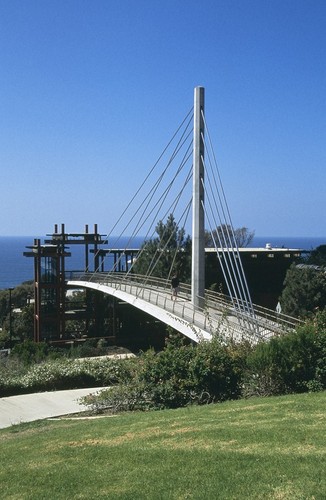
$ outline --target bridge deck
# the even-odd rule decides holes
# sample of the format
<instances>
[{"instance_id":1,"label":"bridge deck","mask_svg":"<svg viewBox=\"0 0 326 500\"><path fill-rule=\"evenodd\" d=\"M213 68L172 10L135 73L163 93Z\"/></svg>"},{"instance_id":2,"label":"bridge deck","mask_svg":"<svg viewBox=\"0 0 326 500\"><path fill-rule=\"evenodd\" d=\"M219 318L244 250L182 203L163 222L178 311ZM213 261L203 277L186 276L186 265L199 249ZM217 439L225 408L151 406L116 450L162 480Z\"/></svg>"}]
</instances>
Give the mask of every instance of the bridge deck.
<instances>
[{"instance_id":1,"label":"bridge deck","mask_svg":"<svg viewBox=\"0 0 326 500\"><path fill-rule=\"evenodd\" d=\"M207 291L204 308L195 308L190 300L190 287L181 283L180 292L176 301L172 300L170 287L166 280L161 280L157 278L147 278L143 276L131 275L127 276L123 273L78 273L74 273L68 281L69 286L90 288L111 295L140 309L177 330L195 342L203 339L210 340L214 334L218 334L225 338L231 338L237 341L247 339L253 342L279 334L294 327L293 318L278 315L273 311L261 308L256 312L253 318L245 309L241 312L235 309L229 299L223 295Z\"/></svg>"}]
</instances>

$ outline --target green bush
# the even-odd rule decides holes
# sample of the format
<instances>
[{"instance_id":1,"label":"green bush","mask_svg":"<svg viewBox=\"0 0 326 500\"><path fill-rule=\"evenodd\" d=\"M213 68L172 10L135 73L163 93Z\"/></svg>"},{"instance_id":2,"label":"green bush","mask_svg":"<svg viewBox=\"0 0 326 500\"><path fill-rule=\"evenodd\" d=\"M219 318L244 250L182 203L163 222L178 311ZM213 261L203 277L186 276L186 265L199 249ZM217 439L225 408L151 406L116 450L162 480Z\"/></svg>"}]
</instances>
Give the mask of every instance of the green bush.
<instances>
[{"instance_id":1,"label":"green bush","mask_svg":"<svg viewBox=\"0 0 326 500\"><path fill-rule=\"evenodd\" d=\"M284 283L284 288L280 300L283 313L299 318L312 318L317 310L321 310L326 307L326 273L311 266L299 267L294 263L287 271Z\"/></svg>"},{"instance_id":2,"label":"green bush","mask_svg":"<svg viewBox=\"0 0 326 500\"><path fill-rule=\"evenodd\" d=\"M271 395L322 389L326 387L326 312L316 314L315 318L293 332L280 337L275 337L268 342L259 344L248 357L247 364L247 371L246 394Z\"/></svg>"},{"instance_id":3,"label":"green bush","mask_svg":"<svg viewBox=\"0 0 326 500\"><path fill-rule=\"evenodd\" d=\"M189 365L194 353L194 348L191 346L182 346L178 348L174 348L173 344L169 344L162 352L156 354L152 351L149 351L143 355L141 369L138 375L140 385L145 386L148 401L150 401L149 405L157 409L166 407L173 408L184 406L188 401L191 388L191 383L189 375Z\"/></svg>"},{"instance_id":4,"label":"green bush","mask_svg":"<svg viewBox=\"0 0 326 500\"><path fill-rule=\"evenodd\" d=\"M248 343L239 344L222 342L217 336L210 342L201 342L197 345L187 344L180 335L171 334L163 351L156 353L151 349L138 358L129 360L111 359L81 360L64 357L50 360L50 356L58 356L55 352L51 353L46 345L27 343L16 349L16 354L0 361L0 397L21 393L96 386L116 386L87 401L89 405L96 410L111 407L112 411L175 408L192 404L203 404L254 395L268 395L321 390L326 388L326 310L315 315L314 319L306 323L295 332L289 333L253 347Z\"/></svg>"},{"instance_id":5,"label":"green bush","mask_svg":"<svg viewBox=\"0 0 326 500\"><path fill-rule=\"evenodd\" d=\"M230 354L228 347L223 345L217 338L209 342L202 342L195 346L188 345L176 348L171 343L159 354L147 353L143 359L143 369L139 377L141 382L146 386L147 396L151 401L154 408L174 408L194 403L200 404L237 398L241 391L241 373L234 359Z\"/></svg>"},{"instance_id":6,"label":"green bush","mask_svg":"<svg viewBox=\"0 0 326 500\"><path fill-rule=\"evenodd\" d=\"M84 402L98 411L109 407L112 411L175 408L193 404L201 404L237 398L241 395L242 371L239 360L229 348L221 343L217 338L212 341L200 343L196 346L186 345L169 341L163 352L156 353L152 350L148 351L141 356L134 377L122 386L121 384L90 400L86 397Z\"/></svg>"},{"instance_id":7,"label":"green bush","mask_svg":"<svg viewBox=\"0 0 326 500\"><path fill-rule=\"evenodd\" d=\"M14 346L11 353L11 357L17 358L23 365L30 366L36 363L42 362L48 359L51 359L59 357L63 355L63 350L60 354L60 351L50 346L44 342L37 343L33 341L29 340L25 340L25 341Z\"/></svg>"},{"instance_id":8,"label":"green bush","mask_svg":"<svg viewBox=\"0 0 326 500\"><path fill-rule=\"evenodd\" d=\"M326 388L326 308L323 312L318 312L312 322L315 333L315 338L314 342L315 350L315 360L316 364L315 381L319 384L321 388Z\"/></svg>"},{"instance_id":9,"label":"green bush","mask_svg":"<svg viewBox=\"0 0 326 500\"><path fill-rule=\"evenodd\" d=\"M76 347L72 347L69 352L69 356L76 358L95 357L107 354L107 344L104 339L96 340L98 339L88 339L80 345Z\"/></svg>"},{"instance_id":10,"label":"green bush","mask_svg":"<svg viewBox=\"0 0 326 500\"><path fill-rule=\"evenodd\" d=\"M224 345L216 338L209 343L205 342L198 344L195 355L190 366L193 385L196 387L197 397L202 393L206 393L209 397L209 401L223 401L229 399L235 399L239 397L241 393L242 377L243 373L242 369L241 344L236 349L235 345L230 344Z\"/></svg>"}]
</instances>

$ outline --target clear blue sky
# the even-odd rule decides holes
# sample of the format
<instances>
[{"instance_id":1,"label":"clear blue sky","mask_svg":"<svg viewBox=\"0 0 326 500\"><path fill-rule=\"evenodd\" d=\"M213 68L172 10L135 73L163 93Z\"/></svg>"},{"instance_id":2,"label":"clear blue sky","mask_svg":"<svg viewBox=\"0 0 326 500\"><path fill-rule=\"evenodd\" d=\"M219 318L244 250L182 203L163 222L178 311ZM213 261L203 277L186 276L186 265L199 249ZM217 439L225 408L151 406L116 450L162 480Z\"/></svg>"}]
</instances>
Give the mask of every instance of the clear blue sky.
<instances>
[{"instance_id":1,"label":"clear blue sky","mask_svg":"<svg viewBox=\"0 0 326 500\"><path fill-rule=\"evenodd\" d=\"M42 235L52 231L54 223L65 223L68 232L83 231L84 225L98 223L100 232L107 233L193 103L193 88L199 84L206 88L206 115L234 225L246 226L259 235L326 236L325 200L326 168L326 0L320 0L16 0L0 0L0 164L1 170L0 235Z\"/></svg>"}]
</instances>

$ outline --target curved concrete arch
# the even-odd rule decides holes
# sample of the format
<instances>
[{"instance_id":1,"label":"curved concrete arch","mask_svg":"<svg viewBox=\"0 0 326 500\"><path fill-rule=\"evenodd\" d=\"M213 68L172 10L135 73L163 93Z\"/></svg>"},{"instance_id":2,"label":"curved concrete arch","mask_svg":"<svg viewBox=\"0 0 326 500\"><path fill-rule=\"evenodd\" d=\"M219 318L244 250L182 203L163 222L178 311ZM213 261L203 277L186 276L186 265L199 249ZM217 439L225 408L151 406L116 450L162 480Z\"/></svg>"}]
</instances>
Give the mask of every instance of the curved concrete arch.
<instances>
[{"instance_id":1,"label":"curved concrete arch","mask_svg":"<svg viewBox=\"0 0 326 500\"><path fill-rule=\"evenodd\" d=\"M143 290L143 297L136 296L126 290L120 289L108 284L101 284L89 281L69 281L67 285L82 288L88 288L105 293L124 301L141 310L170 326L184 335L193 341L198 342L201 340L211 340L212 334L207 330L197 325L201 320L203 327L207 322L203 313L199 319L197 312L197 324L195 324L191 321L190 314L185 314L185 303L187 303L187 309L193 313L193 309L190 302L181 299L178 301L172 301L167 295L165 296L161 293L148 289Z\"/></svg>"},{"instance_id":2,"label":"curved concrete arch","mask_svg":"<svg viewBox=\"0 0 326 500\"><path fill-rule=\"evenodd\" d=\"M294 329L298 325L298 320L255 305L253 316L243 307L243 311L235 310L229 298L218 293L205 290L205 308L195 307L190 298L189 285L181 284L177 301L172 300L170 287L166 280L138 275L127 275L123 273L80 273L76 272L71 275L66 285L78 288L89 288L112 296L124 301L154 317L175 329L193 341L210 340L216 334L220 337L237 341L245 339L252 343L268 339L275 335L283 334Z\"/></svg>"}]
</instances>

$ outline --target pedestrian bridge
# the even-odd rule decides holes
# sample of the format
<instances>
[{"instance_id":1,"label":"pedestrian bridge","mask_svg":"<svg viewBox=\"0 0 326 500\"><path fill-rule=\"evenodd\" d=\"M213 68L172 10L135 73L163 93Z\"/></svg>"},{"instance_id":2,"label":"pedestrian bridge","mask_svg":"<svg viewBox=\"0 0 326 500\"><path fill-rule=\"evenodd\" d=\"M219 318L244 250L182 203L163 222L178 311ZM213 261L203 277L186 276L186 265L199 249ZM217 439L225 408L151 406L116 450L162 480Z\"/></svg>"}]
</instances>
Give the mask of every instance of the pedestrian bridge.
<instances>
[{"instance_id":1,"label":"pedestrian bridge","mask_svg":"<svg viewBox=\"0 0 326 500\"><path fill-rule=\"evenodd\" d=\"M298 320L259 306L254 306L254 316L246 310L245 306L235 309L229 297L219 293L205 290L204 307L194 307L191 301L191 285L181 283L177 299L172 301L170 284L167 280L139 275L114 272L110 273L95 272L97 273L71 273L67 282L68 286L78 288L88 288L108 294L133 306L140 309L178 331L193 341L210 340L216 334L225 339L231 339L235 341L248 340L253 344L276 335L281 335L295 328Z\"/></svg>"}]
</instances>

